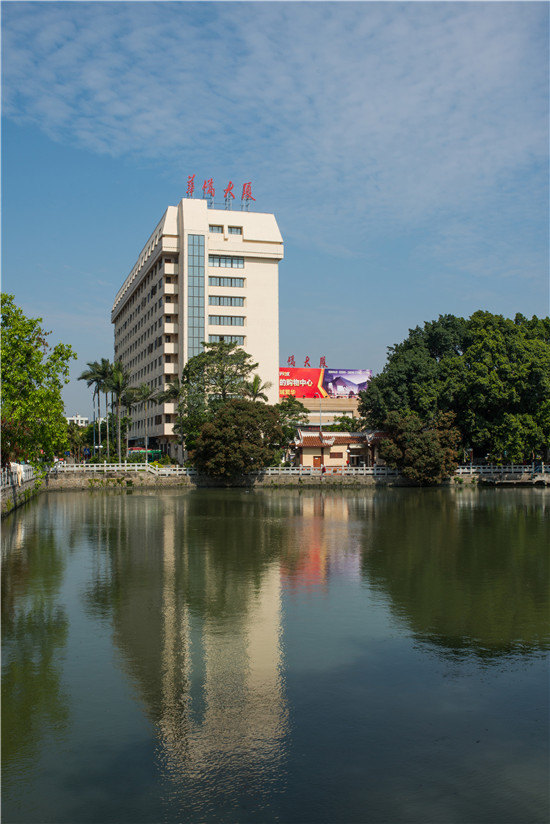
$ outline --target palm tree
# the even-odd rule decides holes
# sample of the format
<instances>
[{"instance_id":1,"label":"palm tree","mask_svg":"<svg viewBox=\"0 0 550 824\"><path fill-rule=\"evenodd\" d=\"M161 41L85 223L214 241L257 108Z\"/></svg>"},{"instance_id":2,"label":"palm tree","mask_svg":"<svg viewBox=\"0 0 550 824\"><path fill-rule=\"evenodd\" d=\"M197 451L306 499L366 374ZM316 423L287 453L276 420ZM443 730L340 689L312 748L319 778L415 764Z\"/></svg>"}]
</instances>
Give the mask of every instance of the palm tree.
<instances>
[{"instance_id":1,"label":"palm tree","mask_svg":"<svg viewBox=\"0 0 550 824\"><path fill-rule=\"evenodd\" d=\"M158 404L171 403L175 404L178 422L181 420L182 413L180 408L180 404L184 399L186 395L187 389L186 385L180 381L177 376L169 382L165 389L158 392L155 399ZM180 428L179 433L179 444L183 453L183 447L184 437ZM176 432L178 428L177 422L174 431Z\"/></svg>"},{"instance_id":2,"label":"palm tree","mask_svg":"<svg viewBox=\"0 0 550 824\"><path fill-rule=\"evenodd\" d=\"M129 416L133 407L136 405L136 400L135 396L136 392L136 387L129 387L125 392L121 398L121 405L125 408L127 416ZM128 424L126 428L126 459L128 455L129 441L129 436L130 424Z\"/></svg>"},{"instance_id":3,"label":"palm tree","mask_svg":"<svg viewBox=\"0 0 550 824\"><path fill-rule=\"evenodd\" d=\"M98 423L98 438L99 452L101 455L101 426L100 403L100 394L102 379L103 381L101 364L97 361L92 362L87 362L88 369L82 372L78 379L86 381L88 388L93 386L93 403L97 399Z\"/></svg>"},{"instance_id":4,"label":"palm tree","mask_svg":"<svg viewBox=\"0 0 550 824\"><path fill-rule=\"evenodd\" d=\"M152 401L156 401L156 392L146 383L142 383L135 389L135 403L144 403L145 413L145 438L146 462L148 462L148 415L149 403Z\"/></svg>"},{"instance_id":5,"label":"palm tree","mask_svg":"<svg viewBox=\"0 0 550 824\"><path fill-rule=\"evenodd\" d=\"M100 382L98 388L98 394L100 390L104 392L105 398L106 417L107 457L108 462L110 458L109 421L109 406L108 402L109 384L109 380L112 374L113 368L113 364L106 358L102 358L100 362L97 365L97 369Z\"/></svg>"},{"instance_id":6,"label":"palm tree","mask_svg":"<svg viewBox=\"0 0 550 824\"><path fill-rule=\"evenodd\" d=\"M262 384L261 378L258 374L254 374L252 381L245 383L245 394L253 401L262 400L267 402L268 398L265 392L272 387L272 383L268 381L268 382Z\"/></svg>"},{"instance_id":7,"label":"palm tree","mask_svg":"<svg viewBox=\"0 0 550 824\"><path fill-rule=\"evenodd\" d=\"M69 446L73 455L75 462L79 463L81 459L81 451L84 440L84 429L73 422L69 422L67 433Z\"/></svg>"},{"instance_id":8,"label":"palm tree","mask_svg":"<svg viewBox=\"0 0 550 824\"><path fill-rule=\"evenodd\" d=\"M117 438L118 462L121 463L121 442L120 423L122 398L128 389L130 381L130 375L123 366L121 362L118 361L113 364L112 372L107 382L108 390L113 394L116 408L117 426Z\"/></svg>"}]
</instances>

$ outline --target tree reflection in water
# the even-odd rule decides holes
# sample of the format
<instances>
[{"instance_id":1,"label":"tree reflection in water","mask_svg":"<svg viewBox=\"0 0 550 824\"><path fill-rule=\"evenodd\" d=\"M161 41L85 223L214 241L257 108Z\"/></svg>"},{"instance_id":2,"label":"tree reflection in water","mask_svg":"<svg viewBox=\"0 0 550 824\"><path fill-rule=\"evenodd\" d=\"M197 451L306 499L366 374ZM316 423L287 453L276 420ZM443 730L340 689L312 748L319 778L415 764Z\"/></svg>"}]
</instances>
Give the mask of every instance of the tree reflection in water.
<instances>
[{"instance_id":1,"label":"tree reflection in water","mask_svg":"<svg viewBox=\"0 0 550 824\"><path fill-rule=\"evenodd\" d=\"M61 687L61 667L60 654L67 641L68 625L65 609L55 601L65 572L65 554L57 542L46 503L34 504L32 510L14 513L3 525L2 536L2 754L3 778L6 788L26 774L30 763L38 758L42 741L48 733L61 734L68 724L67 698Z\"/></svg>"},{"instance_id":2,"label":"tree reflection in water","mask_svg":"<svg viewBox=\"0 0 550 824\"><path fill-rule=\"evenodd\" d=\"M549 523L543 507L533 503L532 493L525 496L525 506L518 506L518 489L510 498L505 490L464 490L451 494L446 490L389 490L377 500L374 525L366 540L362 563L363 574L372 586L389 595L394 613L407 623L420 641L428 643L445 654L459 655L472 654L487 661L508 654L548 650L550 643L548 620L550 601L548 588L549 572ZM422 507L418 505L418 495L422 495Z\"/></svg>"}]
</instances>

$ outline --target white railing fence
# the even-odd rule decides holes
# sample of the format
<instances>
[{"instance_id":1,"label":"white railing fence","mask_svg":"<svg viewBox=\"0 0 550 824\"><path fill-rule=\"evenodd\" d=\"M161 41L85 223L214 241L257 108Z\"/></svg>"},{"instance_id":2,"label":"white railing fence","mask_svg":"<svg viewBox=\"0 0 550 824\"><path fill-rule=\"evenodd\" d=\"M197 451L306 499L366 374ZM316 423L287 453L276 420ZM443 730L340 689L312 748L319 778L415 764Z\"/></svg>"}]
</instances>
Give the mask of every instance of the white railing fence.
<instances>
[{"instance_id":1,"label":"white railing fence","mask_svg":"<svg viewBox=\"0 0 550 824\"><path fill-rule=\"evenodd\" d=\"M28 465L24 465L13 469L5 468L1 470L1 487L2 489L14 486L19 486L23 483L34 480L37 476L33 467Z\"/></svg>"},{"instance_id":2,"label":"white railing fence","mask_svg":"<svg viewBox=\"0 0 550 824\"><path fill-rule=\"evenodd\" d=\"M58 463L51 470L51 474L71 474L82 472L94 475L105 474L109 472L145 472L158 477L167 476L193 476L198 474L195 469L177 466L154 467L150 464L129 462L111 463L104 462L95 464L78 463L80 464ZM326 467L324 472L321 467L306 467L302 466L282 467L271 467L251 473L257 476L352 476L394 477L399 474L397 470L386 466L362 467ZM534 463L530 464L498 465L469 465L459 466L456 475L477 475L484 476L507 475L523 475L550 474L550 465Z\"/></svg>"},{"instance_id":3,"label":"white railing fence","mask_svg":"<svg viewBox=\"0 0 550 824\"><path fill-rule=\"evenodd\" d=\"M50 476L84 473L91 476L104 475L108 472L144 472L157 477L191 477L198 474L195 469L177 466L156 467L146 463L123 462L119 463L69 463L59 462L50 469ZM306 477L349 476L397 477L399 471L385 466L365 467L326 467L324 472L320 467L270 467L250 474L260 477L279 477L283 476ZM550 474L550 465L538 462L528 464L494 465L488 464L458 466L456 476L475 476L487 477L496 476L533 476ZM15 469L1 469L1 489L17 486L36 479L38 475L32 466L25 465Z\"/></svg>"}]
</instances>

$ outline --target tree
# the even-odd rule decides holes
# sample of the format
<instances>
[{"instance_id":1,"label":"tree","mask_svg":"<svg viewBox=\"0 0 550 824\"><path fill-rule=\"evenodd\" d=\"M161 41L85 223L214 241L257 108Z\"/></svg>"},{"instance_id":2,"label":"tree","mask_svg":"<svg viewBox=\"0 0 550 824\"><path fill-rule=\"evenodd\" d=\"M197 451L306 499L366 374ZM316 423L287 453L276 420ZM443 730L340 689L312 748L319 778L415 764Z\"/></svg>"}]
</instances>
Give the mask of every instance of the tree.
<instances>
[{"instance_id":1,"label":"tree","mask_svg":"<svg viewBox=\"0 0 550 824\"><path fill-rule=\"evenodd\" d=\"M246 397L253 401L261 400L262 401L267 402L268 398L265 392L269 390L272 386L271 382L262 383L261 378L258 374L255 374L251 381L247 382L244 390Z\"/></svg>"},{"instance_id":2,"label":"tree","mask_svg":"<svg viewBox=\"0 0 550 824\"><path fill-rule=\"evenodd\" d=\"M97 399L98 427L98 440L99 452L101 455L101 426L100 399L101 387L103 379L101 365L97 360L92 362L87 362L87 369L82 372L78 379L86 381L88 388L93 387L93 404Z\"/></svg>"},{"instance_id":3,"label":"tree","mask_svg":"<svg viewBox=\"0 0 550 824\"><path fill-rule=\"evenodd\" d=\"M86 429L85 427L81 427L72 421L68 425L68 444L73 456L78 463L81 459L82 448L84 444Z\"/></svg>"},{"instance_id":4,"label":"tree","mask_svg":"<svg viewBox=\"0 0 550 824\"><path fill-rule=\"evenodd\" d=\"M234 343L218 342L220 343L204 343L205 351L190 359L186 366L190 366L189 376L199 377L203 384L204 390L208 398L220 401L224 403L232 397L243 396L245 385L251 374L258 366L245 351Z\"/></svg>"},{"instance_id":5,"label":"tree","mask_svg":"<svg viewBox=\"0 0 550 824\"><path fill-rule=\"evenodd\" d=\"M110 392L114 395L117 421L117 444L118 462L121 463L121 413L122 399L129 387L130 379L130 375L124 368L121 362L118 361L113 364L112 374L108 380L108 387Z\"/></svg>"},{"instance_id":6,"label":"tree","mask_svg":"<svg viewBox=\"0 0 550 824\"><path fill-rule=\"evenodd\" d=\"M46 339L50 333L43 330L41 318L27 318L20 308L16 306L12 295L3 293L1 311L2 412L2 463L22 457L32 461L52 459L55 453L65 448L67 441L67 425L61 393L62 388L69 380L69 361L77 357L71 347L60 343L51 348Z\"/></svg>"},{"instance_id":7,"label":"tree","mask_svg":"<svg viewBox=\"0 0 550 824\"><path fill-rule=\"evenodd\" d=\"M282 428L283 434L282 447L287 450L291 441L293 441L296 431L300 427L309 424L308 411L304 405L293 396L289 395L273 407L278 414L279 422Z\"/></svg>"},{"instance_id":8,"label":"tree","mask_svg":"<svg viewBox=\"0 0 550 824\"><path fill-rule=\"evenodd\" d=\"M544 451L550 439L550 319L526 318L517 314L514 320L479 310L466 320L448 314L411 331L406 340L390 348L387 362L381 374L372 379L367 390L360 394L360 414L375 428L381 428L391 411L416 412L426 424L440 412L452 412L466 448L472 448L478 456L515 460Z\"/></svg>"},{"instance_id":9,"label":"tree","mask_svg":"<svg viewBox=\"0 0 550 824\"><path fill-rule=\"evenodd\" d=\"M124 431L126 447L126 459L128 455L129 441L129 433L132 421L130 415L132 409L136 404L136 387L128 387L121 397L121 405L126 411L126 415L123 419Z\"/></svg>"},{"instance_id":10,"label":"tree","mask_svg":"<svg viewBox=\"0 0 550 824\"><path fill-rule=\"evenodd\" d=\"M280 448L283 438L283 432L276 412L272 407L247 400L237 400L233 399L218 408L209 421L202 426L191 455L195 468L211 476L231 477L259 470L271 464Z\"/></svg>"},{"instance_id":11,"label":"tree","mask_svg":"<svg viewBox=\"0 0 550 824\"><path fill-rule=\"evenodd\" d=\"M107 358L101 358L101 362L97 363L96 372L98 383L98 392L103 391L105 398L106 420L107 460L110 460L109 416L109 405L108 401L109 387L109 381L112 375L113 369L113 365Z\"/></svg>"},{"instance_id":12,"label":"tree","mask_svg":"<svg viewBox=\"0 0 550 824\"><path fill-rule=\"evenodd\" d=\"M166 389L156 395L158 403L172 402L176 404L177 420L173 427L174 433L179 436L181 445L189 452L193 450L202 427L211 417L217 409L233 397L238 396L242 397L246 392L247 380L257 364L252 361L250 356L235 344L223 343L205 344L205 351L189 359L182 372L181 381L173 380Z\"/></svg>"},{"instance_id":13,"label":"tree","mask_svg":"<svg viewBox=\"0 0 550 824\"><path fill-rule=\"evenodd\" d=\"M146 464L148 461L148 418L149 404L151 401L156 399L156 392L146 383L142 383L134 390L134 399L136 404L143 404L145 415L145 438Z\"/></svg>"},{"instance_id":14,"label":"tree","mask_svg":"<svg viewBox=\"0 0 550 824\"><path fill-rule=\"evenodd\" d=\"M416 412L400 413L395 411L389 413L384 425L387 437L380 443L380 453L390 466L397 468L404 477L420 484L433 484L446 479L453 475L457 467L458 449L460 442L460 433L453 425L454 416L450 413L440 413L431 424L425 424Z\"/></svg>"}]
</instances>

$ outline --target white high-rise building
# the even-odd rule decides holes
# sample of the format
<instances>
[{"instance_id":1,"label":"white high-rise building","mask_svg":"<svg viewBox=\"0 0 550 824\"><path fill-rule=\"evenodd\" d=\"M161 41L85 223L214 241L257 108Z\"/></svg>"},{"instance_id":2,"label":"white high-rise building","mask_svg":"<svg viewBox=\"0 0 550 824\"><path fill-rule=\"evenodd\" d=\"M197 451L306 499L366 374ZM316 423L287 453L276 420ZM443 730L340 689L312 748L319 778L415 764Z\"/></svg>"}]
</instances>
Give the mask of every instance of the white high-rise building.
<instances>
[{"instance_id":1,"label":"white high-rise building","mask_svg":"<svg viewBox=\"0 0 550 824\"><path fill-rule=\"evenodd\" d=\"M283 241L273 214L210 208L206 200L184 199L176 206L169 206L141 252L136 263L115 298L111 315L115 330L115 356L131 374L131 386L146 383L158 391L181 373L186 360L202 351L202 342L236 342L258 362L257 372L264 383L270 381L269 403L278 403L278 263L283 257ZM147 411L141 405L132 410L131 443L143 443L147 414L149 442L174 455L176 439L172 432L176 409L173 404L150 404Z\"/></svg>"}]
</instances>

